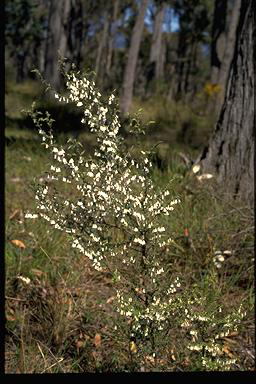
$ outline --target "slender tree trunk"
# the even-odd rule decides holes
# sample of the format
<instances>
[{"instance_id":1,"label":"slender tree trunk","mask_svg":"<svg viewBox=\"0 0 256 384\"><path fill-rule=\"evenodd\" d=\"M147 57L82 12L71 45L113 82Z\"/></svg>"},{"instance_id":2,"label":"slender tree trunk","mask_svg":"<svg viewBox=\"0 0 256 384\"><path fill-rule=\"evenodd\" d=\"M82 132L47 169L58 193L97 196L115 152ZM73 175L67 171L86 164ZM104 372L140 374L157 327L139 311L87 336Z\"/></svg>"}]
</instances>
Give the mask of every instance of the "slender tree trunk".
<instances>
[{"instance_id":1,"label":"slender tree trunk","mask_svg":"<svg viewBox=\"0 0 256 384\"><path fill-rule=\"evenodd\" d=\"M24 68L25 60L26 56L24 52L20 53L18 52L16 55L16 66L17 70L16 75L16 81L17 83L22 82L23 79L24 81Z\"/></svg>"},{"instance_id":2,"label":"slender tree trunk","mask_svg":"<svg viewBox=\"0 0 256 384\"><path fill-rule=\"evenodd\" d=\"M201 155L200 160L203 171L214 174L218 182L225 183L226 188L236 197L241 197L247 203L253 207L254 201L254 139L255 135L254 116L254 79L255 49L253 59L253 45L255 47L255 31L253 13L253 4L254 0L242 0L239 21L236 36L235 48L232 62L228 77L224 101L221 110L214 132L207 146Z\"/></svg>"},{"instance_id":3,"label":"slender tree trunk","mask_svg":"<svg viewBox=\"0 0 256 384\"><path fill-rule=\"evenodd\" d=\"M60 85L60 75L58 65L58 55L65 57L67 46L67 32L66 34L68 18L71 4L69 0L51 0L49 16L48 35L46 48L45 77L57 90Z\"/></svg>"},{"instance_id":4,"label":"slender tree trunk","mask_svg":"<svg viewBox=\"0 0 256 384\"><path fill-rule=\"evenodd\" d=\"M79 69L82 59L82 48L84 37L84 2L81 0L71 0L71 6L68 27L68 47L69 55L72 59L72 60L76 65Z\"/></svg>"},{"instance_id":5,"label":"slender tree trunk","mask_svg":"<svg viewBox=\"0 0 256 384\"><path fill-rule=\"evenodd\" d=\"M103 51L106 46L107 42L107 37L109 26L109 16L107 10L104 13L104 24L102 33L100 33L99 40L97 55L96 59L95 70L96 75L99 75L101 63L102 63L102 57Z\"/></svg>"},{"instance_id":6,"label":"slender tree trunk","mask_svg":"<svg viewBox=\"0 0 256 384\"><path fill-rule=\"evenodd\" d=\"M154 29L150 53L150 62L153 62L155 65L155 78L158 79L163 76L163 56L162 31L164 14L165 4L161 3L158 8L155 15L154 25Z\"/></svg>"},{"instance_id":7,"label":"slender tree trunk","mask_svg":"<svg viewBox=\"0 0 256 384\"><path fill-rule=\"evenodd\" d=\"M215 0L213 20L211 44L211 83L216 84L218 81L218 75L222 62L225 48L226 38L225 38L227 6L227 0Z\"/></svg>"},{"instance_id":8,"label":"slender tree trunk","mask_svg":"<svg viewBox=\"0 0 256 384\"><path fill-rule=\"evenodd\" d=\"M194 44L194 46L192 60L192 70L194 74L197 73L198 63L197 64L198 60L197 58L198 52L198 45L196 41ZM192 84L191 90L192 92L192 97L197 93L198 89L198 82L194 80Z\"/></svg>"},{"instance_id":9,"label":"slender tree trunk","mask_svg":"<svg viewBox=\"0 0 256 384\"><path fill-rule=\"evenodd\" d=\"M176 95L175 95L177 99L179 99L184 95L185 91L185 73L188 60L188 50L189 46L188 41L188 37L187 33L182 30L179 33L178 47L177 58L176 66L177 80L177 84Z\"/></svg>"},{"instance_id":10,"label":"slender tree trunk","mask_svg":"<svg viewBox=\"0 0 256 384\"><path fill-rule=\"evenodd\" d=\"M133 29L132 34L130 46L128 52L128 57L124 75L123 86L121 97L120 105L121 113L123 114L127 114L129 110L132 101L134 81L135 79L135 73L138 56L140 44L142 36L144 25L144 18L148 2L148 0L142 0L141 3L138 15L137 16L135 25Z\"/></svg>"},{"instance_id":11,"label":"slender tree trunk","mask_svg":"<svg viewBox=\"0 0 256 384\"><path fill-rule=\"evenodd\" d=\"M194 59L196 48L197 43L194 39L191 43L190 47L190 51L188 55L188 59L186 67L186 70L184 78L184 94L189 97L188 92L189 94L190 89L190 85L191 71L193 69Z\"/></svg>"},{"instance_id":12,"label":"slender tree trunk","mask_svg":"<svg viewBox=\"0 0 256 384\"><path fill-rule=\"evenodd\" d=\"M117 21L119 4L119 0L114 0L114 6L112 19L111 26L110 35L108 45L108 52L107 57L106 72L109 77L110 74L112 63L113 50L114 46L114 42L116 34L117 26Z\"/></svg>"},{"instance_id":13,"label":"slender tree trunk","mask_svg":"<svg viewBox=\"0 0 256 384\"><path fill-rule=\"evenodd\" d=\"M48 29L44 29L42 38L38 52L38 64L40 72L45 76L45 70L46 50L46 46L48 34ZM49 6L50 8L49 0L41 0L40 2L40 6L45 12L45 13L49 15Z\"/></svg>"}]
</instances>

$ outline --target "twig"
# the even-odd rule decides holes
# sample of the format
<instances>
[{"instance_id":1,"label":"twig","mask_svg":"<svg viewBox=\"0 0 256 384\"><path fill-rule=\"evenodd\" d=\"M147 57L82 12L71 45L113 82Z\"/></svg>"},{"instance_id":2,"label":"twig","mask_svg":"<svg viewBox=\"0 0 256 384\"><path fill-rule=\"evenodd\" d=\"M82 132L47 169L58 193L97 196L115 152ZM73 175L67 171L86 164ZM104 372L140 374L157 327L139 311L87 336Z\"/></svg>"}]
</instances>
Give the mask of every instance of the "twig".
<instances>
[{"instance_id":1,"label":"twig","mask_svg":"<svg viewBox=\"0 0 256 384\"><path fill-rule=\"evenodd\" d=\"M38 342L37 341L37 345L40 352L43 358L45 366L46 366L46 362L45 357L41 348Z\"/></svg>"},{"instance_id":2,"label":"twig","mask_svg":"<svg viewBox=\"0 0 256 384\"><path fill-rule=\"evenodd\" d=\"M26 299L12 298L14 297L5 296L5 299L7 299L19 301L26 301Z\"/></svg>"},{"instance_id":3,"label":"twig","mask_svg":"<svg viewBox=\"0 0 256 384\"><path fill-rule=\"evenodd\" d=\"M64 358L60 358L58 361L57 359L52 352L50 348L49 348L40 341L37 341L37 345L39 343L45 347L49 352L55 360L56 362L52 365L46 368L45 369L45 370L40 373L42 373L49 369L55 365L59 363L64 360Z\"/></svg>"},{"instance_id":4,"label":"twig","mask_svg":"<svg viewBox=\"0 0 256 384\"><path fill-rule=\"evenodd\" d=\"M193 166L193 161L187 157L184 153L180 152L178 154L182 159L185 163L187 168L191 168L192 164Z\"/></svg>"},{"instance_id":5,"label":"twig","mask_svg":"<svg viewBox=\"0 0 256 384\"><path fill-rule=\"evenodd\" d=\"M60 358L59 360L45 369L40 373L43 373L50 369L54 366L58 364L64 360L64 358Z\"/></svg>"}]
</instances>

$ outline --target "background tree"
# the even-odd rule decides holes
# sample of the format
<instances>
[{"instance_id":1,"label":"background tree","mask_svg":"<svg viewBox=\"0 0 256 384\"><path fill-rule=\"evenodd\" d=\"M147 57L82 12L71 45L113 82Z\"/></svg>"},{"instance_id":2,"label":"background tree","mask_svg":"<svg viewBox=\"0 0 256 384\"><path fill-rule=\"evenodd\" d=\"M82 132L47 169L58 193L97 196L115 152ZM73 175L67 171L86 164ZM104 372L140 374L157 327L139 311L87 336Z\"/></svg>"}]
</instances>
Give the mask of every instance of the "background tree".
<instances>
[{"instance_id":1,"label":"background tree","mask_svg":"<svg viewBox=\"0 0 256 384\"><path fill-rule=\"evenodd\" d=\"M152 40L150 54L150 63L153 63L154 67L154 72L156 79L162 78L164 69L164 65L163 32L163 24L165 5L165 1L160 0L155 2L156 10L154 17L154 22Z\"/></svg>"},{"instance_id":2,"label":"background tree","mask_svg":"<svg viewBox=\"0 0 256 384\"><path fill-rule=\"evenodd\" d=\"M211 55L211 83L220 85L220 90L215 105L213 105L216 115L218 114L224 99L225 88L231 62L233 56L236 36L236 31L239 19L239 13L241 4L241 0L216 0L215 2L212 32Z\"/></svg>"},{"instance_id":3,"label":"background tree","mask_svg":"<svg viewBox=\"0 0 256 384\"><path fill-rule=\"evenodd\" d=\"M107 62L106 67L106 73L109 77L111 75L111 71L113 60L113 54L115 46L114 47L116 35L118 24L117 26L118 21L119 1L120 0L114 0L113 3L111 20L110 25L109 37L108 42Z\"/></svg>"},{"instance_id":4,"label":"background tree","mask_svg":"<svg viewBox=\"0 0 256 384\"><path fill-rule=\"evenodd\" d=\"M176 75L177 79L175 95L178 100L187 94L191 93L193 78L197 71L196 69L198 52L208 41L212 8L212 4L205 0L196 0L192 2L189 0L176 0L174 4L174 9L179 18L179 28L177 52L176 70Z\"/></svg>"},{"instance_id":5,"label":"background tree","mask_svg":"<svg viewBox=\"0 0 256 384\"><path fill-rule=\"evenodd\" d=\"M217 99L216 107L215 107L217 114L223 102L227 80L232 58L233 57L236 39L236 32L239 20L240 9L241 5L241 0L235 0L230 2L230 18L228 21L226 29L225 47L224 51L221 65L218 74L217 83L221 86L219 95Z\"/></svg>"},{"instance_id":6,"label":"background tree","mask_svg":"<svg viewBox=\"0 0 256 384\"><path fill-rule=\"evenodd\" d=\"M5 6L5 14L6 18L5 22L5 37L9 50L10 56L14 59L14 63L16 70L16 81L19 82L25 78L26 74L26 65L29 60L34 57L36 58L35 51L35 47L40 46L43 35L43 27L44 29L43 20L44 15L40 5L40 1L22 0L12 0L14 1L7 0ZM37 60L32 63L36 66L39 62Z\"/></svg>"},{"instance_id":7,"label":"background tree","mask_svg":"<svg viewBox=\"0 0 256 384\"><path fill-rule=\"evenodd\" d=\"M226 88L225 97L217 123L213 134L207 146L200 157L201 164L204 172L214 173L217 177L217 181L224 183L232 194L236 197L241 197L253 207L254 201L254 139L255 135L254 120L254 68L255 52L253 57L253 47L255 47L255 41L253 41L253 32L255 37L253 10L253 0L242 0L239 21L236 35L235 48Z\"/></svg>"},{"instance_id":8,"label":"background tree","mask_svg":"<svg viewBox=\"0 0 256 384\"><path fill-rule=\"evenodd\" d=\"M67 57L68 37L68 21L71 3L70 0L60 0L56 2L55 0L51 0L50 5L48 24L47 45L46 49L45 70L45 76L48 81L57 89L59 89L60 83L60 74L58 66L58 61L59 55L63 57Z\"/></svg>"},{"instance_id":9,"label":"background tree","mask_svg":"<svg viewBox=\"0 0 256 384\"><path fill-rule=\"evenodd\" d=\"M170 94L180 93L181 97L190 92L195 92L201 87L204 80L201 75L201 58L209 56L206 51L202 51L203 46L210 43L205 41L208 34L208 22L210 18L209 7L209 0L197 0L192 4L187 0L151 0L138 2L134 0L89 1L75 0L61 0L57 2L50 0L37 0L37 4L29 0L16 0L12 2L7 1L7 26L6 30L8 54L12 54L14 67L19 73L18 77L28 77L28 73L34 66L38 67L47 79L57 87L59 83L58 62L58 53L74 62L80 69L94 69L97 74L98 85L104 89L111 87L120 90L121 98L121 107L125 105L125 99L130 103L128 94L134 94L140 97L151 96L154 92L154 83L151 91L147 89L152 80L160 79L162 84L169 84ZM174 14L179 27L175 32L167 28L168 15ZM35 28L30 28L31 23L41 28L40 34L35 35ZM26 35L24 35L24 20L32 19L26 25ZM136 80L136 87L131 86ZM143 11L145 16L139 18ZM27 11L28 16L24 16ZM28 29L30 35L28 39Z\"/></svg>"},{"instance_id":10,"label":"background tree","mask_svg":"<svg viewBox=\"0 0 256 384\"><path fill-rule=\"evenodd\" d=\"M214 11L212 27L211 53L211 81L213 84L218 83L218 74L220 69L224 54L225 44L225 36L227 17L227 6L228 0L215 0L214 5Z\"/></svg>"},{"instance_id":11,"label":"background tree","mask_svg":"<svg viewBox=\"0 0 256 384\"><path fill-rule=\"evenodd\" d=\"M138 13L131 37L131 41L130 46L128 52L127 63L125 67L123 84L122 87L122 92L120 102L120 108L122 113L125 114L128 112L132 101L133 90L137 60L144 26L144 18L146 10L148 4L148 0L142 0Z\"/></svg>"},{"instance_id":12,"label":"background tree","mask_svg":"<svg viewBox=\"0 0 256 384\"><path fill-rule=\"evenodd\" d=\"M69 56L72 57L72 61L76 64L77 68L80 68L82 62L83 56L83 49L86 31L85 3L81 0L71 0L71 4L68 27L68 42Z\"/></svg>"},{"instance_id":13,"label":"background tree","mask_svg":"<svg viewBox=\"0 0 256 384\"><path fill-rule=\"evenodd\" d=\"M95 72L99 77L100 66L104 65L102 64L104 63L106 67L106 60L103 61L103 50L107 48L107 40L109 29L109 9L105 8L104 11L102 18L103 18L102 24L103 24L102 32L99 35L98 47L97 52L95 68ZM105 55L105 59L106 59L106 54Z\"/></svg>"}]
</instances>

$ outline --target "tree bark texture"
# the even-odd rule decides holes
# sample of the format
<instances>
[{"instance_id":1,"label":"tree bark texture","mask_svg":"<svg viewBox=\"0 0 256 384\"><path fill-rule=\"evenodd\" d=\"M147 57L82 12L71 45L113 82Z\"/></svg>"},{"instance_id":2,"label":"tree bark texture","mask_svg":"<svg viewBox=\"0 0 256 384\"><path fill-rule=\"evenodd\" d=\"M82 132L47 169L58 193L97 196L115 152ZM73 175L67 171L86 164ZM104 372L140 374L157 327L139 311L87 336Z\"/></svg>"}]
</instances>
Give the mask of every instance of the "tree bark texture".
<instances>
[{"instance_id":1,"label":"tree bark texture","mask_svg":"<svg viewBox=\"0 0 256 384\"><path fill-rule=\"evenodd\" d=\"M97 76L99 75L102 63L102 57L103 51L107 44L107 38L109 26L109 17L107 9L104 13L104 21L102 33L100 33L99 38L97 54L95 68L95 72Z\"/></svg>"},{"instance_id":2,"label":"tree bark texture","mask_svg":"<svg viewBox=\"0 0 256 384\"><path fill-rule=\"evenodd\" d=\"M191 60L190 52L193 42L193 38L191 38L187 31L181 27L178 40L177 58L176 63L176 68L175 72L177 73L177 82L176 87L175 96L177 100L182 98L186 93L186 75L189 70L189 63Z\"/></svg>"},{"instance_id":3,"label":"tree bark texture","mask_svg":"<svg viewBox=\"0 0 256 384\"><path fill-rule=\"evenodd\" d=\"M80 68L81 63L82 59L82 49L84 41L85 27L85 21L84 2L81 0L71 0L71 6L68 27L69 25L68 32L68 49L70 57L72 57L72 61L76 64L77 68Z\"/></svg>"},{"instance_id":4,"label":"tree bark texture","mask_svg":"<svg viewBox=\"0 0 256 384\"><path fill-rule=\"evenodd\" d=\"M235 0L230 19L228 27L225 42L225 48L222 60L221 66L218 72L217 83L220 84L221 88L220 92L218 96L216 105L215 109L217 114L220 109L224 99L225 92L225 88L231 62L234 52L236 36L236 31L238 24L241 5L241 0Z\"/></svg>"},{"instance_id":5,"label":"tree bark texture","mask_svg":"<svg viewBox=\"0 0 256 384\"><path fill-rule=\"evenodd\" d=\"M45 76L48 81L57 89L59 89L60 83L60 74L58 66L58 55L65 57L67 46L67 26L71 3L70 0L57 0L59 1L52 0L50 6L49 18L48 31L48 36L46 50L45 72Z\"/></svg>"},{"instance_id":6,"label":"tree bark texture","mask_svg":"<svg viewBox=\"0 0 256 384\"><path fill-rule=\"evenodd\" d=\"M114 0L113 11L113 12L110 29L110 34L108 44L107 62L106 67L106 72L109 77L110 73L112 65L112 60L114 48L114 44L117 28L118 9L119 7L119 0Z\"/></svg>"},{"instance_id":7,"label":"tree bark texture","mask_svg":"<svg viewBox=\"0 0 256 384\"><path fill-rule=\"evenodd\" d=\"M161 3L158 8L155 15L154 24L154 30L152 39L152 43L150 53L150 62L153 62L155 66L155 78L161 78L163 75L164 65L163 44L163 37L162 30L164 14L165 4Z\"/></svg>"},{"instance_id":8,"label":"tree bark texture","mask_svg":"<svg viewBox=\"0 0 256 384\"><path fill-rule=\"evenodd\" d=\"M215 85L218 81L218 75L221 65L224 53L225 45L225 38L227 6L227 0L215 0L214 8L213 23L212 27L211 48L211 82Z\"/></svg>"},{"instance_id":9,"label":"tree bark texture","mask_svg":"<svg viewBox=\"0 0 256 384\"><path fill-rule=\"evenodd\" d=\"M228 190L232 193L235 198L242 198L249 206L254 206L254 135L254 80L255 50L253 55L253 33L255 39L255 33L253 15L253 4L254 0L242 0L238 27L236 34L236 41L234 53L229 73L224 100L218 120L213 134L208 145L204 150L200 158L200 162L202 167L203 172L208 172L214 174L218 182L224 183Z\"/></svg>"},{"instance_id":10,"label":"tree bark texture","mask_svg":"<svg viewBox=\"0 0 256 384\"><path fill-rule=\"evenodd\" d=\"M124 115L128 113L132 100L136 66L138 57L139 49L144 27L144 19L145 13L147 8L148 0L142 0L138 14L136 20L132 33L131 41L128 53L127 63L125 67L123 86L121 97L120 104L121 113Z\"/></svg>"}]
</instances>

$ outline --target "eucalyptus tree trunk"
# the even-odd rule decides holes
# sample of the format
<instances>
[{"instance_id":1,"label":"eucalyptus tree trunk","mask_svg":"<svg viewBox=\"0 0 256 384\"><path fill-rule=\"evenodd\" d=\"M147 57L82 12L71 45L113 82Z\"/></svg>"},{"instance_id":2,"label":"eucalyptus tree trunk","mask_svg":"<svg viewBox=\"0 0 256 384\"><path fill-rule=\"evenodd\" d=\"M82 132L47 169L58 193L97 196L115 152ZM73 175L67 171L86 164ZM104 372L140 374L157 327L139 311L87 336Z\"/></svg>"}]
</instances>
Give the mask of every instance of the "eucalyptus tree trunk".
<instances>
[{"instance_id":1,"label":"eucalyptus tree trunk","mask_svg":"<svg viewBox=\"0 0 256 384\"><path fill-rule=\"evenodd\" d=\"M68 46L69 54L72 59L72 62L76 64L77 68L80 68L81 63L82 59L82 50L84 42L85 26L85 20L84 22L85 15L84 8L84 4L83 0L71 0L70 20L69 24L68 37Z\"/></svg>"},{"instance_id":2,"label":"eucalyptus tree trunk","mask_svg":"<svg viewBox=\"0 0 256 384\"><path fill-rule=\"evenodd\" d=\"M103 51L106 46L107 42L107 38L109 26L109 17L108 12L109 11L105 10L104 15L104 20L103 29L99 36L98 48L95 67L95 72L98 77L100 70L100 69L102 62Z\"/></svg>"},{"instance_id":3,"label":"eucalyptus tree trunk","mask_svg":"<svg viewBox=\"0 0 256 384\"><path fill-rule=\"evenodd\" d=\"M211 83L220 85L220 90L219 92L213 108L213 100L208 109L214 109L217 116L219 112L224 99L226 85L229 71L234 51L236 36L236 31L238 24L241 4L241 0L234 0L232 4L227 2L227 0L216 0L215 5L212 36L211 67L212 65Z\"/></svg>"},{"instance_id":4,"label":"eucalyptus tree trunk","mask_svg":"<svg viewBox=\"0 0 256 384\"><path fill-rule=\"evenodd\" d=\"M48 32L46 48L45 73L45 77L57 90L60 85L60 74L58 66L58 61L59 55L63 57L66 55L67 45L67 31L68 19L70 10L71 2L70 0L51 0L49 13L48 28Z\"/></svg>"},{"instance_id":5,"label":"eucalyptus tree trunk","mask_svg":"<svg viewBox=\"0 0 256 384\"><path fill-rule=\"evenodd\" d=\"M136 66L137 62L141 39L142 37L144 25L144 18L148 3L148 0L142 0L138 14L136 20L132 33L131 41L128 53L127 63L126 63L123 82L120 104L121 113L124 115L128 113L132 100Z\"/></svg>"},{"instance_id":6,"label":"eucalyptus tree trunk","mask_svg":"<svg viewBox=\"0 0 256 384\"><path fill-rule=\"evenodd\" d=\"M218 75L222 62L224 54L226 39L226 33L227 7L227 0L215 0L214 8L213 23L212 27L211 48L211 82L215 85L218 81Z\"/></svg>"},{"instance_id":7,"label":"eucalyptus tree trunk","mask_svg":"<svg viewBox=\"0 0 256 384\"><path fill-rule=\"evenodd\" d=\"M111 27L109 39L108 44L108 51L107 58L106 71L107 75L111 75L110 74L112 63L113 52L114 44L114 40L116 35L117 25L117 21L119 4L119 0L114 0L113 10L113 14L111 23Z\"/></svg>"},{"instance_id":8,"label":"eucalyptus tree trunk","mask_svg":"<svg viewBox=\"0 0 256 384\"><path fill-rule=\"evenodd\" d=\"M163 45L163 35L162 33L163 23L165 4L164 2L160 4L159 5L155 15L154 24L154 28L151 47L150 54L150 62L154 63L155 67L155 78L158 79L162 77L163 75L164 64Z\"/></svg>"},{"instance_id":9,"label":"eucalyptus tree trunk","mask_svg":"<svg viewBox=\"0 0 256 384\"><path fill-rule=\"evenodd\" d=\"M38 61L39 71L43 74L45 74L45 70L46 52L46 47L48 35L49 30L45 28L43 31L42 39L41 42L40 46L38 50ZM48 14L49 16L49 10L50 4L49 0L40 0L39 6L44 10L46 15Z\"/></svg>"},{"instance_id":10,"label":"eucalyptus tree trunk","mask_svg":"<svg viewBox=\"0 0 256 384\"><path fill-rule=\"evenodd\" d=\"M177 75L177 82L176 86L175 95L176 99L178 99L183 98L181 97L185 95L185 81L186 71L188 64L189 59L190 61L189 54L189 46L187 32L181 29L179 33L178 45L177 54L176 66L175 71Z\"/></svg>"},{"instance_id":11,"label":"eucalyptus tree trunk","mask_svg":"<svg viewBox=\"0 0 256 384\"><path fill-rule=\"evenodd\" d=\"M235 0L232 10L227 32L226 39L225 48L222 60L222 63L218 73L217 83L221 86L220 92L217 99L216 107L216 112L218 113L220 109L224 99L225 92L225 88L228 76L230 66L234 51L236 39L236 32L238 24L241 4L241 0Z\"/></svg>"},{"instance_id":12,"label":"eucalyptus tree trunk","mask_svg":"<svg viewBox=\"0 0 256 384\"><path fill-rule=\"evenodd\" d=\"M225 187L237 198L240 197L252 207L254 203L254 139L255 135L254 116L254 78L255 50L252 49L255 42L255 30L253 16L253 6L254 0L241 0L241 7L239 21L236 36L235 47L226 87L225 97L214 132L207 146L200 157L200 161L203 171L214 174L218 182L225 183Z\"/></svg>"}]
</instances>

